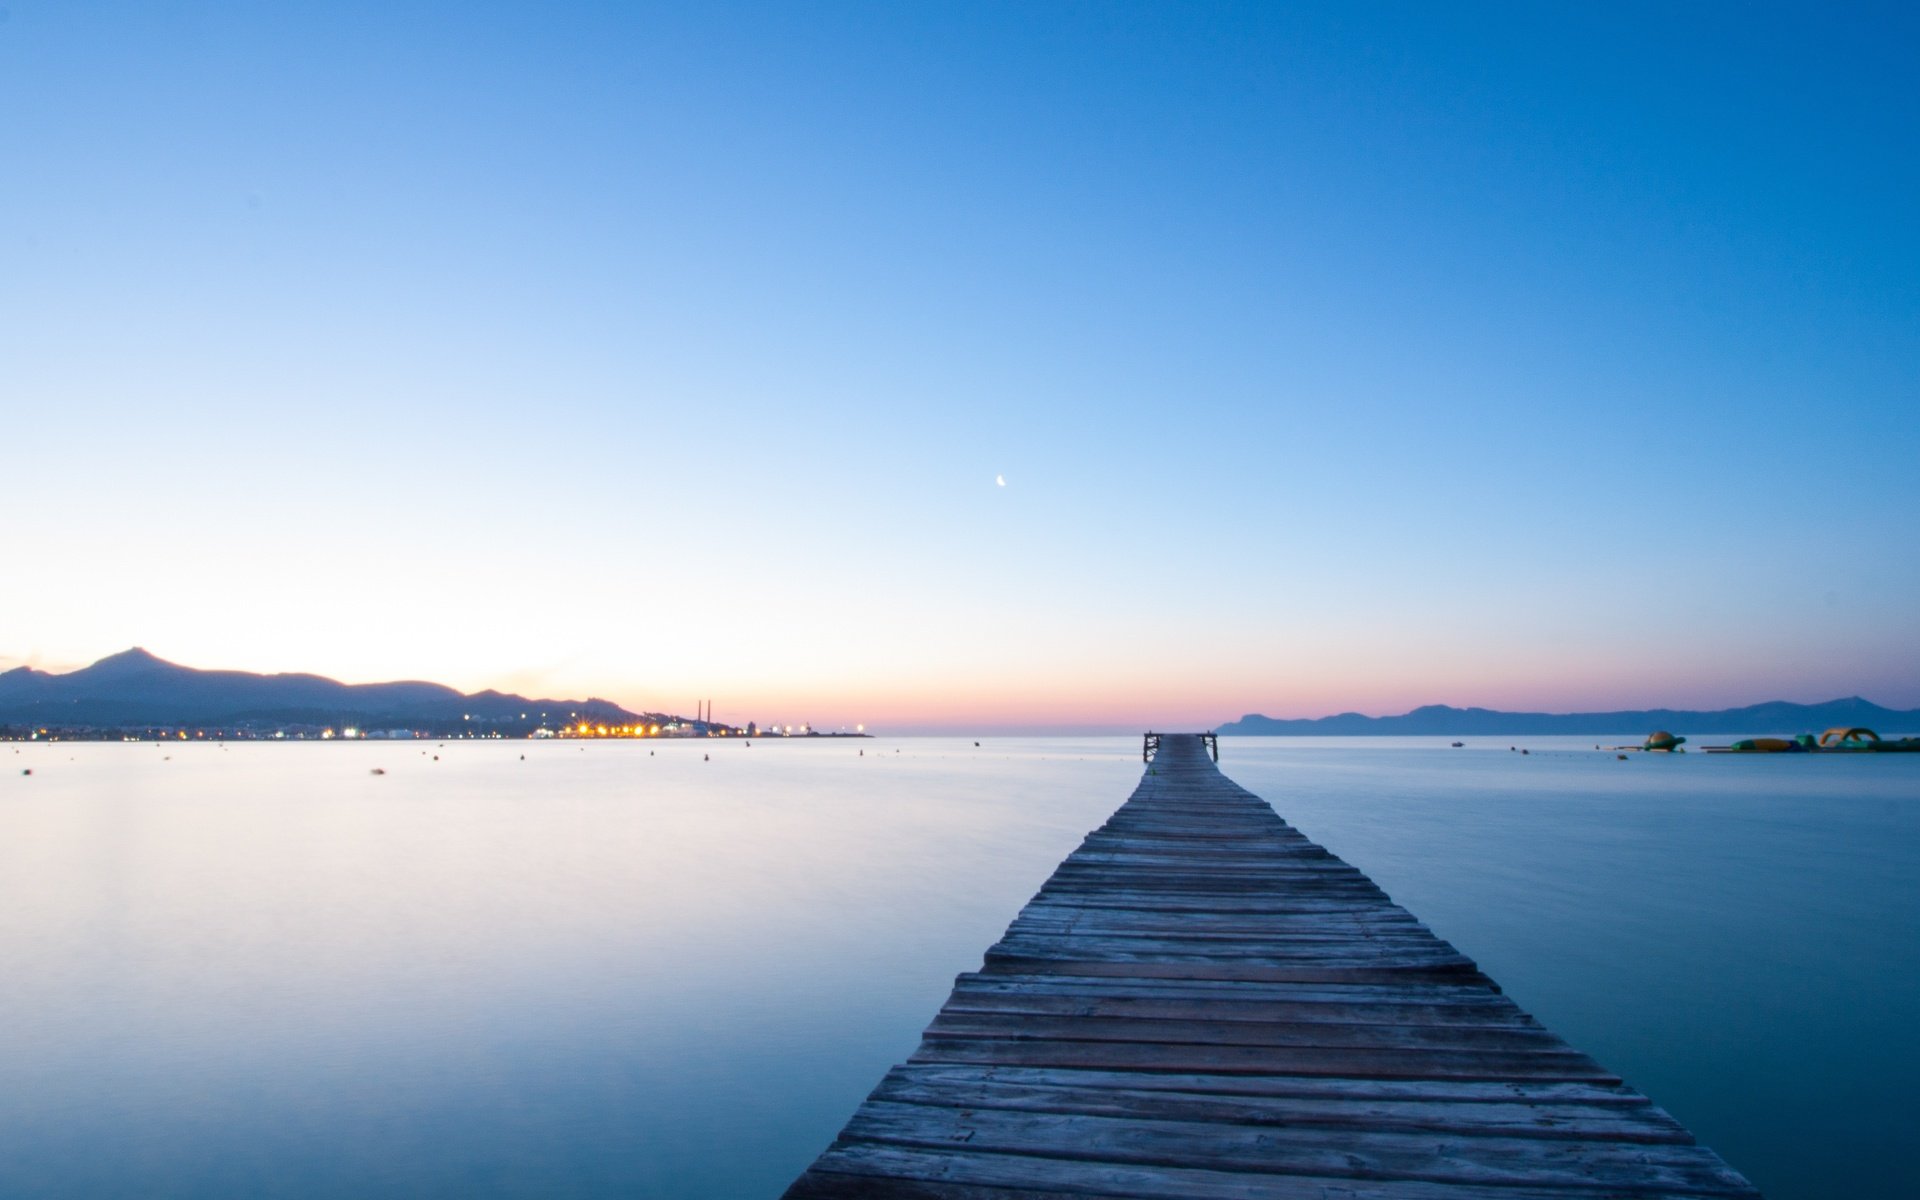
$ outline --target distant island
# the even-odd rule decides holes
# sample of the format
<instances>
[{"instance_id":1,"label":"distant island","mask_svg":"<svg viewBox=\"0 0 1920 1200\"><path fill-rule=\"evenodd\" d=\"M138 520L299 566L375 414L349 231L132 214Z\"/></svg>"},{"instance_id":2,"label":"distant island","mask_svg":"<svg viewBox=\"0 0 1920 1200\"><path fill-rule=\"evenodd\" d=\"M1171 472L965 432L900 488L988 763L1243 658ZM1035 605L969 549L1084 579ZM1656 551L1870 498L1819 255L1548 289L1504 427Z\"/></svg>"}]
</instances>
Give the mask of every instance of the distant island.
<instances>
[{"instance_id":1,"label":"distant island","mask_svg":"<svg viewBox=\"0 0 1920 1200\"><path fill-rule=\"evenodd\" d=\"M488 690L468 695L439 684L414 681L351 685L311 674L259 674L183 667L135 647L63 675L21 667L0 674L0 737L297 739L451 737L559 737L756 736L759 730L667 713L634 713L606 700L535 699Z\"/></svg>"},{"instance_id":2,"label":"distant island","mask_svg":"<svg viewBox=\"0 0 1920 1200\"><path fill-rule=\"evenodd\" d=\"M1661 730L1690 734L1791 734L1841 726L1865 726L1881 732L1920 730L1920 710L1891 710L1855 696L1812 705L1775 701L1744 707L1710 711L1661 709L1562 714L1514 712L1435 705L1423 706L1398 716L1374 717L1352 712L1314 719L1279 719L1253 713L1216 728L1220 734L1264 736L1469 736L1629 734Z\"/></svg>"}]
</instances>

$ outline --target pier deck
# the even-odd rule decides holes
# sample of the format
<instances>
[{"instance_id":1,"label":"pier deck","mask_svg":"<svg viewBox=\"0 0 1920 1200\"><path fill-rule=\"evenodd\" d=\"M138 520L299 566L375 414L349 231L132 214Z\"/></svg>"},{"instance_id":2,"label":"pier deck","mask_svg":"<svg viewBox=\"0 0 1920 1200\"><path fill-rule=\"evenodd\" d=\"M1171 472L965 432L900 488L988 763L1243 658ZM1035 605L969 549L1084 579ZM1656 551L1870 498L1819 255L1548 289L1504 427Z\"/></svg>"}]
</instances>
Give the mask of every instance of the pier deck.
<instances>
[{"instance_id":1,"label":"pier deck","mask_svg":"<svg viewBox=\"0 0 1920 1200\"><path fill-rule=\"evenodd\" d=\"M787 1191L788 1200L856 1197L973 1200L1086 1197L1539 1200L1570 1197L1758 1196L1749 1183L1663 1111L1521 1011L1496 985L1358 871L1302 836L1260 799L1221 775L1198 735L1162 735L1137 791L1056 870L974 972L961 976L912 1057L889 1072L835 1141Z\"/></svg>"}]
</instances>

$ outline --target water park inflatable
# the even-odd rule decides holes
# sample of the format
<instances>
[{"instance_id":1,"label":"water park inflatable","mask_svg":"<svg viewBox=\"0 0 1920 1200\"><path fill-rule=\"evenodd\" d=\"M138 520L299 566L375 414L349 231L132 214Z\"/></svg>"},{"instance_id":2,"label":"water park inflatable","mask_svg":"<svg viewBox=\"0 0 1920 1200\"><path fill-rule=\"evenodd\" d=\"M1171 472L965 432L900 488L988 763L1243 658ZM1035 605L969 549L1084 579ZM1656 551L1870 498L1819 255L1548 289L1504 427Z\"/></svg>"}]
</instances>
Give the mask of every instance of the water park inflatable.
<instances>
[{"instance_id":1,"label":"water park inflatable","mask_svg":"<svg viewBox=\"0 0 1920 1200\"><path fill-rule=\"evenodd\" d=\"M1737 741L1728 746L1711 746L1702 748L1711 753L1827 753L1920 752L1920 738L1910 737L1884 739L1872 730L1861 727L1836 727L1826 731L1817 738L1809 734L1801 734L1792 738L1762 737Z\"/></svg>"},{"instance_id":2,"label":"water park inflatable","mask_svg":"<svg viewBox=\"0 0 1920 1200\"><path fill-rule=\"evenodd\" d=\"M1823 752L1920 752L1920 738L1910 737L1885 740L1872 730L1861 727L1834 727L1820 735L1816 749Z\"/></svg>"}]
</instances>

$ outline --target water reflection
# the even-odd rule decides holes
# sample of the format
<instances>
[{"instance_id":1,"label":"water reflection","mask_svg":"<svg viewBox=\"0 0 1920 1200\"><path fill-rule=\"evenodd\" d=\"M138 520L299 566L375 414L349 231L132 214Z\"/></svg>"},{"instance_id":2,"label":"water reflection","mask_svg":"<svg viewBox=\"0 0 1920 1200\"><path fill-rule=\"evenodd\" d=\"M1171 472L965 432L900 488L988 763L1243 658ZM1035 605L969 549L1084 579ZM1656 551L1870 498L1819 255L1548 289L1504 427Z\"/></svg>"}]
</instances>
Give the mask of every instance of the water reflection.
<instances>
[{"instance_id":1,"label":"water reflection","mask_svg":"<svg viewBox=\"0 0 1920 1200\"><path fill-rule=\"evenodd\" d=\"M772 1196L816 1154L1046 875L1130 790L1139 775L1138 739L725 744L461 744L313 746L30 746L11 758L36 772L0 775L0 1051L0 1194L62 1196ZM1900 1086L1918 1064L1904 1018L1920 1004L1920 763L1889 760L1615 759L1537 738L1532 756L1382 740L1228 739L1222 765L1309 834L1363 868L1558 1030L1671 1109L1777 1199L1817 1195L1837 1177L1857 1196L1914 1194Z\"/></svg>"}]
</instances>

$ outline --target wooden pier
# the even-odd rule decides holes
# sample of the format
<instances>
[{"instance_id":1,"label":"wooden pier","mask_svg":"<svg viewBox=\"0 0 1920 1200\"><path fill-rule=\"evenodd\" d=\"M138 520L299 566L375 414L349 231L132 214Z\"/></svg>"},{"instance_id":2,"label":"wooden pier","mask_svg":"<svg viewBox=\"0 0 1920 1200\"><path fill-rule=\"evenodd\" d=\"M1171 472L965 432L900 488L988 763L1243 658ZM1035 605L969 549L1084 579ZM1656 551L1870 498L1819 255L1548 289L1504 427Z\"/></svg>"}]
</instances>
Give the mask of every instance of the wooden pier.
<instances>
[{"instance_id":1,"label":"wooden pier","mask_svg":"<svg viewBox=\"0 0 1920 1200\"><path fill-rule=\"evenodd\" d=\"M1481 1200L1759 1195L1748 1182L1666 1113L1521 1011L1491 980L1356 870L1302 836L1261 800L1221 775L1200 735L1157 734L1136 792L1055 871L974 973L962 975L911 1058L888 1073L831 1146L785 1193L790 1200L855 1197L975 1200L1088 1197Z\"/></svg>"}]
</instances>

